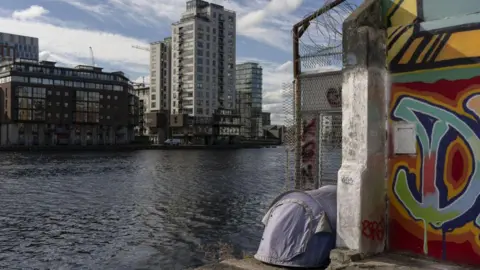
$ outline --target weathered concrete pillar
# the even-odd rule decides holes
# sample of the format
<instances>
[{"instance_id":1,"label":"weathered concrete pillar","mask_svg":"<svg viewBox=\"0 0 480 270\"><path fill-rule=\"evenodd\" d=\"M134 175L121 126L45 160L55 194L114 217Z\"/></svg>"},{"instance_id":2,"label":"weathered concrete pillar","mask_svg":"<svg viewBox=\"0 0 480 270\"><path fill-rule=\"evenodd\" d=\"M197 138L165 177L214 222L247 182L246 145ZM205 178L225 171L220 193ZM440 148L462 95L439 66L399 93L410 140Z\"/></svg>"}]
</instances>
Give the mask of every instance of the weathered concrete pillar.
<instances>
[{"instance_id":1,"label":"weathered concrete pillar","mask_svg":"<svg viewBox=\"0 0 480 270\"><path fill-rule=\"evenodd\" d=\"M104 127L101 132L102 132L102 144L105 145L107 144L107 131Z\"/></svg>"},{"instance_id":2,"label":"weathered concrete pillar","mask_svg":"<svg viewBox=\"0 0 480 270\"><path fill-rule=\"evenodd\" d=\"M8 133L9 135L7 139L7 144L10 145L17 145L19 142L19 131L18 124L9 124L8 127Z\"/></svg>"},{"instance_id":3,"label":"weathered concrete pillar","mask_svg":"<svg viewBox=\"0 0 480 270\"><path fill-rule=\"evenodd\" d=\"M81 126L80 131L80 138L81 144L82 146L86 146L87 144L87 135L86 128L85 126Z\"/></svg>"},{"instance_id":4,"label":"weathered concrete pillar","mask_svg":"<svg viewBox=\"0 0 480 270\"><path fill-rule=\"evenodd\" d=\"M25 124L24 129L24 134L25 146L31 146L33 143L32 126L32 124Z\"/></svg>"},{"instance_id":5,"label":"weathered concrete pillar","mask_svg":"<svg viewBox=\"0 0 480 270\"><path fill-rule=\"evenodd\" d=\"M384 251L385 245L386 225L385 221L386 211L385 189L386 181L386 130L385 91L388 74L385 67L385 32L381 27L380 1L368 0L345 21L343 28L344 56L344 64L342 92L342 110L343 114L342 129L342 165L338 175L338 188L337 247L347 248L362 253L378 253Z\"/></svg>"},{"instance_id":6,"label":"weathered concrete pillar","mask_svg":"<svg viewBox=\"0 0 480 270\"><path fill-rule=\"evenodd\" d=\"M38 144L41 146L45 145L45 131L46 129L45 124L39 124L38 129Z\"/></svg>"},{"instance_id":7,"label":"weathered concrete pillar","mask_svg":"<svg viewBox=\"0 0 480 270\"><path fill-rule=\"evenodd\" d=\"M113 127L109 127L109 133L108 137L109 135L109 140L108 144L112 145L116 143L116 135L115 128Z\"/></svg>"},{"instance_id":8,"label":"weathered concrete pillar","mask_svg":"<svg viewBox=\"0 0 480 270\"><path fill-rule=\"evenodd\" d=\"M7 145L8 133L8 124L0 124L0 146L4 146Z\"/></svg>"},{"instance_id":9,"label":"weathered concrete pillar","mask_svg":"<svg viewBox=\"0 0 480 270\"><path fill-rule=\"evenodd\" d=\"M96 126L92 128L92 144L94 145L98 145L98 127Z\"/></svg>"},{"instance_id":10,"label":"weathered concrete pillar","mask_svg":"<svg viewBox=\"0 0 480 270\"><path fill-rule=\"evenodd\" d=\"M71 127L70 132L69 139L70 145L75 145L76 143L76 129L75 127Z\"/></svg>"}]
</instances>

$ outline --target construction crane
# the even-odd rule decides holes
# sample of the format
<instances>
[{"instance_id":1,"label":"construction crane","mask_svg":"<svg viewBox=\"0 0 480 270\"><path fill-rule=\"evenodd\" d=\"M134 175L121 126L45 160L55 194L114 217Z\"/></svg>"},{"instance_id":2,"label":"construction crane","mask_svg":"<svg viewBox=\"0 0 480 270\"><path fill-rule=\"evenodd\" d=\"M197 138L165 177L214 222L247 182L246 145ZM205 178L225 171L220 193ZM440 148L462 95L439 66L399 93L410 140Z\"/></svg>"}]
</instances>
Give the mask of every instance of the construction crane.
<instances>
[{"instance_id":1,"label":"construction crane","mask_svg":"<svg viewBox=\"0 0 480 270\"><path fill-rule=\"evenodd\" d=\"M146 47L136 46L137 45L132 45L132 49L133 48L146 51L150 51L150 49Z\"/></svg>"},{"instance_id":2,"label":"construction crane","mask_svg":"<svg viewBox=\"0 0 480 270\"><path fill-rule=\"evenodd\" d=\"M91 63L94 68L95 66L95 62L94 55L92 47L89 47L90 51Z\"/></svg>"}]
</instances>

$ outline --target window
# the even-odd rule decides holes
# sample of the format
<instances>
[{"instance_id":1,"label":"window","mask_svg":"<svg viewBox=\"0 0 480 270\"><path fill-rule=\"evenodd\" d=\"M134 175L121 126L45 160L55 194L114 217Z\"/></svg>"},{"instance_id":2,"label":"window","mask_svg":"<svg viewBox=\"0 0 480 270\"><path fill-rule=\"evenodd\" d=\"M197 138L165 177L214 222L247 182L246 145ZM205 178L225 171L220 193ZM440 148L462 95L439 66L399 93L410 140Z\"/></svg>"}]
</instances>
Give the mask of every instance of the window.
<instances>
[{"instance_id":1,"label":"window","mask_svg":"<svg viewBox=\"0 0 480 270\"><path fill-rule=\"evenodd\" d=\"M99 110L100 106L99 101L100 100L99 96L100 96L98 92L76 91L76 96L73 120L74 122L87 123L99 123ZM65 119L68 117L64 115Z\"/></svg>"},{"instance_id":2,"label":"window","mask_svg":"<svg viewBox=\"0 0 480 270\"><path fill-rule=\"evenodd\" d=\"M45 88L37 87L24 87L20 86L15 89L15 97L17 100L17 119L26 121L35 120L45 120L46 90Z\"/></svg>"}]
</instances>

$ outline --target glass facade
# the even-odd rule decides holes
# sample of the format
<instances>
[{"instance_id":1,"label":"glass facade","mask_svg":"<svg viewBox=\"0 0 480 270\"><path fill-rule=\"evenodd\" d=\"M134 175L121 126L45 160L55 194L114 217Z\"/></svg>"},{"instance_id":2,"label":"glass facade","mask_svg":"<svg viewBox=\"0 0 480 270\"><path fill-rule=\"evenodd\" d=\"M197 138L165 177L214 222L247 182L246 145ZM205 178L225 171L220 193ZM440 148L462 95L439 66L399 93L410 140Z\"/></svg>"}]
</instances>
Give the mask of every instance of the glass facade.
<instances>
[{"instance_id":1,"label":"glass facade","mask_svg":"<svg viewBox=\"0 0 480 270\"><path fill-rule=\"evenodd\" d=\"M262 125L261 117L262 109L262 67L257 63L245 63L236 65L236 80L237 102L237 108L241 116L242 122L242 128L241 135L248 138L256 138L261 135Z\"/></svg>"}]
</instances>

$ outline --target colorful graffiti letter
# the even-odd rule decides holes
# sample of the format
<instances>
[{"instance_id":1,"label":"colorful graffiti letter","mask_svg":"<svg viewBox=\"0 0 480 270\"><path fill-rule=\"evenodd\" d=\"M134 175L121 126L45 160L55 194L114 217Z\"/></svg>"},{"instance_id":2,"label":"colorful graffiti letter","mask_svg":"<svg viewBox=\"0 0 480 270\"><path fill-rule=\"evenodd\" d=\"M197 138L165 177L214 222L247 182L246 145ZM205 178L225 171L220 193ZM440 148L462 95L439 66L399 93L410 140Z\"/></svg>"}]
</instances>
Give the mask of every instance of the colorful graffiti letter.
<instances>
[{"instance_id":1,"label":"colorful graffiti letter","mask_svg":"<svg viewBox=\"0 0 480 270\"><path fill-rule=\"evenodd\" d=\"M388 195L390 200L389 213L389 249L410 251L465 264L480 266L480 94L480 47L468 41L480 39L480 1L416 0L382 0L387 28L387 60L392 80L389 125L391 129L396 122L403 121L416 125L416 155L400 155L389 152L389 172Z\"/></svg>"},{"instance_id":2,"label":"colorful graffiti letter","mask_svg":"<svg viewBox=\"0 0 480 270\"><path fill-rule=\"evenodd\" d=\"M424 252L428 255L428 241L427 230L429 225L436 229L441 229L444 234L473 221L478 226L479 205L477 201L480 189L480 142L479 135L474 130L478 130L478 123L471 119L472 127L458 115L454 112L419 99L406 96L400 98L393 112L392 118L399 119L416 124L418 141L421 158L421 171L420 175L421 191L417 190L415 184L416 176L406 166L399 166L397 170L393 185L394 193L414 220L421 220L424 224ZM448 150L454 148L461 157L452 157L468 161L466 173L461 179L455 179L449 174L440 169L447 162L450 155ZM467 111L473 109L469 105L478 103L480 95L475 94L466 98ZM461 185L464 189L455 196L448 196L449 185L453 187ZM457 180L465 181L459 184ZM479 118L476 114L471 117Z\"/></svg>"}]
</instances>

